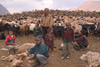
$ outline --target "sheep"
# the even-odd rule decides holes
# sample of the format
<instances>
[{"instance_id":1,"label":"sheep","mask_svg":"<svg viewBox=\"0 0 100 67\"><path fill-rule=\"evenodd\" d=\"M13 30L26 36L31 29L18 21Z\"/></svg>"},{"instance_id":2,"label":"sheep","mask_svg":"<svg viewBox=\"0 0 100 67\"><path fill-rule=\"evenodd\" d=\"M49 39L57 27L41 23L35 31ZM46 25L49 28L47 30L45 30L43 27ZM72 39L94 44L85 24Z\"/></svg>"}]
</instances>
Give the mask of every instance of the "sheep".
<instances>
[{"instance_id":1,"label":"sheep","mask_svg":"<svg viewBox=\"0 0 100 67\"><path fill-rule=\"evenodd\" d=\"M20 28L17 24L12 26L11 27L10 25L9 30L12 30L15 34L17 37L17 33Z\"/></svg>"},{"instance_id":2,"label":"sheep","mask_svg":"<svg viewBox=\"0 0 100 67\"><path fill-rule=\"evenodd\" d=\"M17 31L19 32L23 35L24 33L24 36L27 32L28 34L29 26L28 24L22 24L24 25L19 25L20 29Z\"/></svg>"},{"instance_id":3,"label":"sheep","mask_svg":"<svg viewBox=\"0 0 100 67\"><path fill-rule=\"evenodd\" d=\"M19 60L15 58L11 63L11 67L22 67L23 61L21 60Z\"/></svg>"},{"instance_id":4,"label":"sheep","mask_svg":"<svg viewBox=\"0 0 100 67\"><path fill-rule=\"evenodd\" d=\"M1 48L0 50L4 51L8 51L8 49L6 48Z\"/></svg>"},{"instance_id":5,"label":"sheep","mask_svg":"<svg viewBox=\"0 0 100 67\"><path fill-rule=\"evenodd\" d=\"M96 52L94 52L88 51L87 53L82 55L80 58L81 60L86 61L88 62L89 66L87 67L98 67L96 66L100 65L100 54Z\"/></svg>"},{"instance_id":6,"label":"sheep","mask_svg":"<svg viewBox=\"0 0 100 67\"><path fill-rule=\"evenodd\" d=\"M21 45L18 50L17 53L22 53L26 51L26 50L29 51L30 49L31 48L35 46L35 44L33 43L26 43L22 45Z\"/></svg>"},{"instance_id":7,"label":"sheep","mask_svg":"<svg viewBox=\"0 0 100 67\"><path fill-rule=\"evenodd\" d=\"M71 26L73 29L75 34L77 32L78 33L82 30L82 26L77 24L78 23L72 23Z\"/></svg>"},{"instance_id":8,"label":"sheep","mask_svg":"<svg viewBox=\"0 0 100 67\"><path fill-rule=\"evenodd\" d=\"M56 26L59 24L55 23L52 25Z\"/></svg>"},{"instance_id":9,"label":"sheep","mask_svg":"<svg viewBox=\"0 0 100 67\"><path fill-rule=\"evenodd\" d=\"M5 20L2 20L2 25L6 25L4 24L8 21Z\"/></svg>"},{"instance_id":10,"label":"sheep","mask_svg":"<svg viewBox=\"0 0 100 67\"><path fill-rule=\"evenodd\" d=\"M65 11L55 10L51 10L50 14L52 14L53 18L52 20L55 22L56 20L57 23L52 24L55 26L65 26L64 23L65 22L72 22L73 23L74 22L82 24L86 24L90 22L90 23L94 23L94 21L95 21L99 22L100 18L99 17L99 13L94 12L96 13L92 12L93 13L89 12L83 12L87 14L85 15L84 15L84 18L82 14L83 14L82 12L84 11ZM12 14L8 14L1 17L2 19L1 23L2 21L2 25L5 25L7 23L12 26L17 24L20 25L28 25L27 30L28 28L30 29L26 31L30 32L28 31L33 31L34 26L35 27L34 23L39 23L40 25L40 22L41 18L40 18L42 14L43 9L42 11L40 10L36 11L38 12L31 12L33 11L26 12L28 11L24 12L20 13L22 14L18 13L15 13L11 15ZM21 33L21 30L24 31L21 29L19 32ZM22 33L26 33L24 32L22 32Z\"/></svg>"},{"instance_id":11,"label":"sheep","mask_svg":"<svg viewBox=\"0 0 100 67\"><path fill-rule=\"evenodd\" d=\"M3 56L0 58L4 61L8 61L11 62L11 67L15 67L20 65L19 64L23 65L22 64L23 61L21 60L25 57L27 57L28 53L24 52L24 53L14 55L10 55L7 57Z\"/></svg>"},{"instance_id":12,"label":"sheep","mask_svg":"<svg viewBox=\"0 0 100 67\"><path fill-rule=\"evenodd\" d=\"M0 25L0 32L4 32L7 28L7 27L11 25L8 24L3 24L5 25Z\"/></svg>"},{"instance_id":13,"label":"sheep","mask_svg":"<svg viewBox=\"0 0 100 67\"><path fill-rule=\"evenodd\" d=\"M30 24L29 29L31 31L33 31L33 28L35 28L35 24Z\"/></svg>"},{"instance_id":14,"label":"sheep","mask_svg":"<svg viewBox=\"0 0 100 67\"><path fill-rule=\"evenodd\" d=\"M24 62L23 67L36 67L34 66L39 65L39 62L35 59L29 60L26 58L24 58L23 62L23 64Z\"/></svg>"},{"instance_id":15,"label":"sheep","mask_svg":"<svg viewBox=\"0 0 100 67\"><path fill-rule=\"evenodd\" d=\"M18 51L20 52L14 55L10 55L7 57L3 56L0 58L4 61L10 61L11 63L10 62L11 67L18 67L16 66L21 67L32 67L38 65L40 63L35 59L29 60L27 59L28 55L28 53L31 47L32 49L32 47L36 45L32 43L27 43L23 44L23 45L19 47ZM22 48L23 48L23 49L22 50ZM34 54L33 53L33 55L34 55Z\"/></svg>"},{"instance_id":16,"label":"sheep","mask_svg":"<svg viewBox=\"0 0 100 67\"><path fill-rule=\"evenodd\" d=\"M18 58L23 61L23 63L22 67L33 67L39 64L39 62L35 59L29 60L27 59L28 55L28 52L23 52L25 53L17 54L17 56L21 58ZM34 55L34 54L33 53L33 55Z\"/></svg>"},{"instance_id":17,"label":"sheep","mask_svg":"<svg viewBox=\"0 0 100 67\"><path fill-rule=\"evenodd\" d=\"M11 61L17 56L15 55L10 55L7 57L3 56L2 55L1 60L6 61L12 62Z\"/></svg>"},{"instance_id":18,"label":"sheep","mask_svg":"<svg viewBox=\"0 0 100 67\"><path fill-rule=\"evenodd\" d=\"M25 20L21 20L21 23L22 25L27 23L27 21Z\"/></svg>"},{"instance_id":19,"label":"sheep","mask_svg":"<svg viewBox=\"0 0 100 67\"><path fill-rule=\"evenodd\" d=\"M96 18L96 22L100 22L100 17L98 18Z\"/></svg>"},{"instance_id":20,"label":"sheep","mask_svg":"<svg viewBox=\"0 0 100 67\"><path fill-rule=\"evenodd\" d=\"M0 18L0 24L2 24L2 18Z\"/></svg>"},{"instance_id":21,"label":"sheep","mask_svg":"<svg viewBox=\"0 0 100 67\"><path fill-rule=\"evenodd\" d=\"M17 55L12 55L12 57L14 57L12 60L12 62L11 62L11 67L22 66L23 65L23 59L24 57L27 57L28 53L25 52L24 53L18 54ZM15 57L14 57L15 56Z\"/></svg>"},{"instance_id":22,"label":"sheep","mask_svg":"<svg viewBox=\"0 0 100 67\"><path fill-rule=\"evenodd\" d=\"M77 31L78 33L82 30L82 26L77 24L74 32L76 33Z\"/></svg>"},{"instance_id":23,"label":"sheep","mask_svg":"<svg viewBox=\"0 0 100 67\"><path fill-rule=\"evenodd\" d=\"M5 22L7 23L11 26L16 25L14 24L18 24L14 21L10 22Z\"/></svg>"}]
</instances>

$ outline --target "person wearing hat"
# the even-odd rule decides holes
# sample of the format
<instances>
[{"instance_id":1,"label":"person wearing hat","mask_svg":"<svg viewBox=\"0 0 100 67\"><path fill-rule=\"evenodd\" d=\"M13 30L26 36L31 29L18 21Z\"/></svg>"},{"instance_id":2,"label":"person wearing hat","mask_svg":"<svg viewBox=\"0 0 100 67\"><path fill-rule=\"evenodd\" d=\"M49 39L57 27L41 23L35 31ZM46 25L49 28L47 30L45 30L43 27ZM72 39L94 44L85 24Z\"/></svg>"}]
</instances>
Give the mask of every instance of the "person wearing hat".
<instances>
[{"instance_id":1,"label":"person wearing hat","mask_svg":"<svg viewBox=\"0 0 100 67\"><path fill-rule=\"evenodd\" d=\"M29 54L28 60L29 58L29 60L37 58L37 59L40 63L41 64L40 67L42 67L46 64L46 60L49 58L49 54L45 44L42 42L42 38L39 34L36 38L36 45L30 49ZM31 55L34 54L34 56Z\"/></svg>"},{"instance_id":2,"label":"person wearing hat","mask_svg":"<svg viewBox=\"0 0 100 67\"><path fill-rule=\"evenodd\" d=\"M63 46L62 57L61 59L65 59L66 57L69 58L70 54L71 47L74 40L74 32L72 28L71 29L71 24L70 23L66 23L66 27L63 31L63 35L62 39L64 44Z\"/></svg>"},{"instance_id":3,"label":"person wearing hat","mask_svg":"<svg viewBox=\"0 0 100 67\"><path fill-rule=\"evenodd\" d=\"M89 44L88 40L85 34L86 34L86 31L85 30L81 30L79 34L75 34L75 37L78 37L73 41L76 41L78 44L80 48L81 49L82 49L86 48Z\"/></svg>"}]
</instances>

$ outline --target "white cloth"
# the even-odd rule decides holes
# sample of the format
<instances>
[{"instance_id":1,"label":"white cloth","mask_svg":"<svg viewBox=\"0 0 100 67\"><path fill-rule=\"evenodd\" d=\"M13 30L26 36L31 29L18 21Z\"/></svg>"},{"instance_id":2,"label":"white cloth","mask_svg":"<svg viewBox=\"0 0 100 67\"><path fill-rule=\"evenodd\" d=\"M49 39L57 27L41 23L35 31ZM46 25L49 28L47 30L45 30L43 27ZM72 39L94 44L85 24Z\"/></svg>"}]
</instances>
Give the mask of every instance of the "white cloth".
<instances>
[{"instance_id":1,"label":"white cloth","mask_svg":"<svg viewBox=\"0 0 100 67\"><path fill-rule=\"evenodd\" d=\"M13 35L9 36L12 38L15 36Z\"/></svg>"}]
</instances>

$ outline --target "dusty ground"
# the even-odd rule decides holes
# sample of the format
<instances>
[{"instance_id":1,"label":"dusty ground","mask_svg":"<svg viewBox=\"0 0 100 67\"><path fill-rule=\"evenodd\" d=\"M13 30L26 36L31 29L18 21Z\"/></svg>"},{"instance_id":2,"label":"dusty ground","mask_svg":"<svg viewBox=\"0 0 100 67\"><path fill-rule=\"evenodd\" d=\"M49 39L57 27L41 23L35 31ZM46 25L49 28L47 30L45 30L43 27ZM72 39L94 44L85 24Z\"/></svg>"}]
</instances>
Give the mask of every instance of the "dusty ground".
<instances>
[{"instance_id":1,"label":"dusty ground","mask_svg":"<svg viewBox=\"0 0 100 67\"><path fill-rule=\"evenodd\" d=\"M76 51L72 52L71 50L71 54L70 59L67 59L61 60L62 51L60 50L59 49L60 46L62 41L61 42L61 38L60 40L56 38L55 40L55 44L57 48L55 48L55 53L53 54L50 53L50 57L47 61L47 64L43 67L67 67L65 66L70 67L81 67L79 66L84 67L86 67L87 63L83 61L82 62L79 58L80 56L88 51L93 51L100 52L100 48L99 50L100 46L99 47L100 43L100 37L96 38L98 37L91 35L90 34L88 38L90 43L89 45L89 49L88 47L85 51ZM25 43L33 43L34 39L33 41L33 35L31 34L28 36L20 36L16 37L16 44L17 42L20 46L21 45ZM9 65L9 63L1 60L0 58L0 67L5 67ZM0 49L4 47L6 47L5 42L5 40L0 40ZM0 57L3 56L8 56L8 53L3 51L0 51ZM37 67L39 67L38 65Z\"/></svg>"}]
</instances>

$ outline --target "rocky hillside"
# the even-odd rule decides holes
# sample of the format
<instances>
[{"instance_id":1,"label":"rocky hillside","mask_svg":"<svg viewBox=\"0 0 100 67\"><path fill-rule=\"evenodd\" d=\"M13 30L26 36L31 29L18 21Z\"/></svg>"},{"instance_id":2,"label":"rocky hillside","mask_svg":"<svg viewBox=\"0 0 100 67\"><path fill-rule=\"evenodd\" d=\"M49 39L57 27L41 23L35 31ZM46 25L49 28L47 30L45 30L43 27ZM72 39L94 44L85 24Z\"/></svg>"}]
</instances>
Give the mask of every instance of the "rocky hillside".
<instances>
[{"instance_id":1,"label":"rocky hillside","mask_svg":"<svg viewBox=\"0 0 100 67\"><path fill-rule=\"evenodd\" d=\"M3 15L5 12L8 13L10 12L1 4L0 5L0 15Z\"/></svg>"},{"instance_id":2,"label":"rocky hillside","mask_svg":"<svg viewBox=\"0 0 100 67\"><path fill-rule=\"evenodd\" d=\"M100 1L88 1L82 4L78 7L76 8L71 9L73 10L77 10L90 11L95 11L100 12Z\"/></svg>"}]
</instances>

